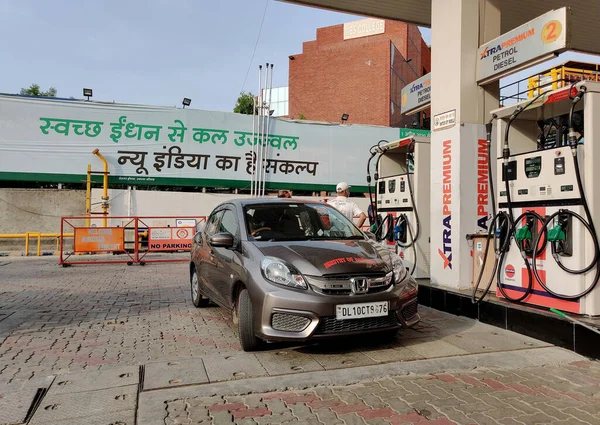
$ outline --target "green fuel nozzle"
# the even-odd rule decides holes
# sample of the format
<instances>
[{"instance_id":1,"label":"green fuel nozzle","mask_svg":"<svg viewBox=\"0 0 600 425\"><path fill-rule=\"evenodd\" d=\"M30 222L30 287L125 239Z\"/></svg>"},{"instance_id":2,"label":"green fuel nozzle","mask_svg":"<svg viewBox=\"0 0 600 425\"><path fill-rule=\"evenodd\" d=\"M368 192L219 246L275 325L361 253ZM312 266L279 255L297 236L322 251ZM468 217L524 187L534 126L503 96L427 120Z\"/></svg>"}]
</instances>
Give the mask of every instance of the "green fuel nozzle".
<instances>
[{"instance_id":1,"label":"green fuel nozzle","mask_svg":"<svg viewBox=\"0 0 600 425\"><path fill-rule=\"evenodd\" d=\"M517 241L530 240L532 239L532 233L528 225L524 225L526 226L523 226L518 229L517 230L515 234L515 238Z\"/></svg>"},{"instance_id":2,"label":"green fuel nozzle","mask_svg":"<svg viewBox=\"0 0 600 425\"><path fill-rule=\"evenodd\" d=\"M562 226L560 224L548 230L548 242L555 242L562 241L566 239L566 236Z\"/></svg>"}]
</instances>

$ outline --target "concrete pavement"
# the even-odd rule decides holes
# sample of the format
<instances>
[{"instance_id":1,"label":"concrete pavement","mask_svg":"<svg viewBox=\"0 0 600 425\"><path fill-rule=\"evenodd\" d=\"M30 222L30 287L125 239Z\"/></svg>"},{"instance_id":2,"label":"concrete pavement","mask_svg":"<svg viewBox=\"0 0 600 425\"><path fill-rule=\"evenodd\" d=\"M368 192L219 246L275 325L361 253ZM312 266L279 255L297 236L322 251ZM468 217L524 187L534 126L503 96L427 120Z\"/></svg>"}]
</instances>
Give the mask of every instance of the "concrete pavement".
<instances>
[{"instance_id":1,"label":"concrete pavement","mask_svg":"<svg viewBox=\"0 0 600 425\"><path fill-rule=\"evenodd\" d=\"M278 344L261 353L241 353L230 315L218 307L195 309L190 301L186 263L149 264L144 267L120 265L91 265L60 268L53 257L37 258L8 258L0 270L0 424L7 423L91 423L105 424L226 423L398 423L419 417L430 422L447 423L537 423L527 416L542 411L550 417L545 424L567 419L594 424L598 397L598 365L572 353L534 339L427 308L420 308L423 320L415 329L402 331L394 341L382 342L368 338L300 347ZM516 408L519 415L502 419L483 410L506 410L504 398L519 401L532 409ZM566 399L572 409L568 417L550 415L544 405L557 406ZM422 390L412 392L412 382ZM279 399L272 391L282 392ZM480 410L470 410L475 403Z\"/></svg>"}]
</instances>

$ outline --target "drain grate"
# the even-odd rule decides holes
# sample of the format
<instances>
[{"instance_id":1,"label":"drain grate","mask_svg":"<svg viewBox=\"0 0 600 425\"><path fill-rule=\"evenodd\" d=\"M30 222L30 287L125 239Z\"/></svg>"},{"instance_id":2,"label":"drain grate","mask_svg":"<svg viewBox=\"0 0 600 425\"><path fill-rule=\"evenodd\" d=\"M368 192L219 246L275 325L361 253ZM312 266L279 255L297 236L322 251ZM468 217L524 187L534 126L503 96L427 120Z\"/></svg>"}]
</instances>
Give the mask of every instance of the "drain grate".
<instances>
[{"instance_id":1,"label":"drain grate","mask_svg":"<svg viewBox=\"0 0 600 425\"><path fill-rule=\"evenodd\" d=\"M145 365L140 365L139 370L139 378L138 389L138 393L140 393L143 391L144 387L145 369Z\"/></svg>"},{"instance_id":2,"label":"drain grate","mask_svg":"<svg viewBox=\"0 0 600 425\"><path fill-rule=\"evenodd\" d=\"M48 391L48 389L46 388L38 388L30 407L27 413L25 418L24 423L28 423L31 419L40 405L44 397Z\"/></svg>"}]
</instances>

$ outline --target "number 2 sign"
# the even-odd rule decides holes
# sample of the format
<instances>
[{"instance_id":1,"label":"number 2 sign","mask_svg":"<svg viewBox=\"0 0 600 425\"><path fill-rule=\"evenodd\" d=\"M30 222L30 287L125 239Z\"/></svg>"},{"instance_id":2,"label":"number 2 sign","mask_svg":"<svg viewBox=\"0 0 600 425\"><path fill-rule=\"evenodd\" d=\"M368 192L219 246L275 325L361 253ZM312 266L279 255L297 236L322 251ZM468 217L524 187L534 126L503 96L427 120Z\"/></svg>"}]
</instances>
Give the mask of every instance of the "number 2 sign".
<instances>
[{"instance_id":1,"label":"number 2 sign","mask_svg":"<svg viewBox=\"0 0 600 425\"><path fill-rule=\"evenodd\" d=\"M552 20L545 25L542 30L541 35L542 41L546 44L552 43L557 40L560 36L562 32L562 25L560 21L556 20Z\"/></svg>"}]
</instances>

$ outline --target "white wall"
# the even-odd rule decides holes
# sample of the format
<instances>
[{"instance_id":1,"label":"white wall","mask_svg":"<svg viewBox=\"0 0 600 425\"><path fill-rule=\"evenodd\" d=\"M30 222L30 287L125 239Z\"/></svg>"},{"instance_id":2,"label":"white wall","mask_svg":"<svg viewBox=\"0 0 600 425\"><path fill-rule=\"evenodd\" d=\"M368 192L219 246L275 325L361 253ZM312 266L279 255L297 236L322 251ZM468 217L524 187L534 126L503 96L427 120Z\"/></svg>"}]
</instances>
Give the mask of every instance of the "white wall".
<instances>
[{"instance_id":1,"label":"white wall","mask_svg":"<svg viewBox=\"0 0 600 425\"><path fill-rule=\"evenodd\" d=\"M179 192L155 191L149 191L133 189L129 190L109 190L110 216L208 216L213 209L222 202L232 199L251 198L247 195ZM101 204L102 189L93 189L92 196L93 211L101 212ZM367 198L356 198L352 198L366 214L369 202ZM322 197L298 197L298 199L307 199L319 202L330 198Z\"/></svg>"}]
</instances>

